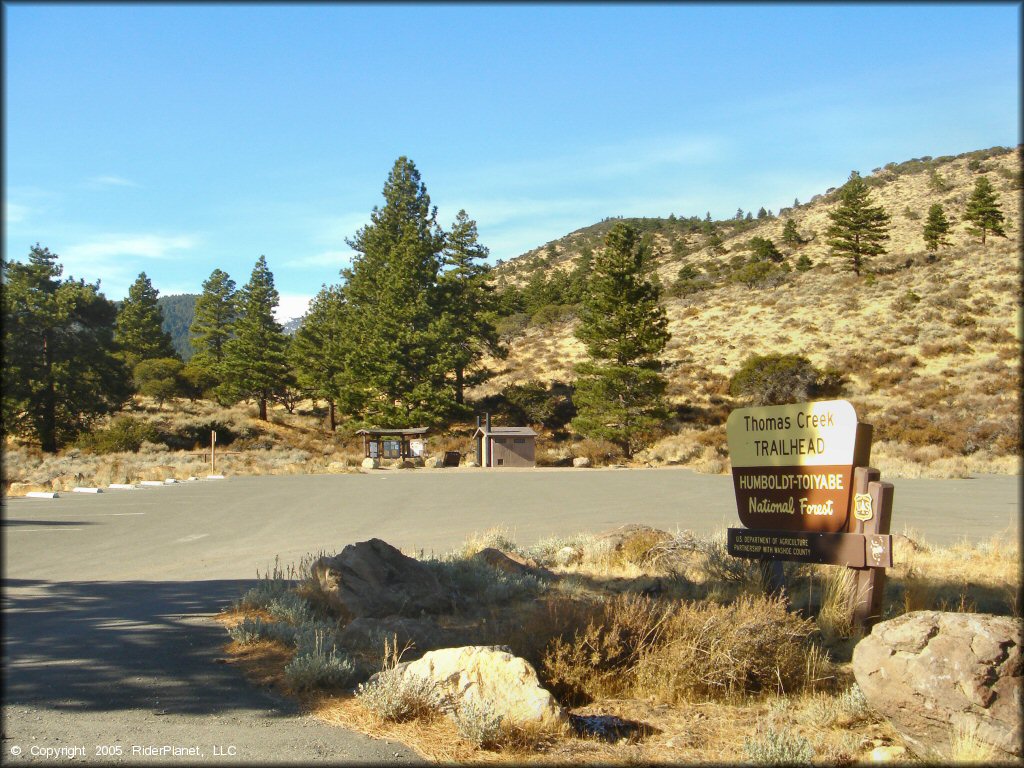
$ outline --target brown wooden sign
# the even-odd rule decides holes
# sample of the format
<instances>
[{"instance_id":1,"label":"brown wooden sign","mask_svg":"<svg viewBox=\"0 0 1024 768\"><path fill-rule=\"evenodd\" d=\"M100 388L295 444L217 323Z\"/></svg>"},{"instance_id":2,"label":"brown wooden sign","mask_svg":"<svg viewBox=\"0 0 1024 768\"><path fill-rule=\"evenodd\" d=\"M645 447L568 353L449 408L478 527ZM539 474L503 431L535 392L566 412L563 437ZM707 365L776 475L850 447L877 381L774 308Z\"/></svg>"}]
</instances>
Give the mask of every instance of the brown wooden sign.
<instances>
[{"instance_id":1,"label":"brown wooden sign","mask_svg":"<svg viewBox=\"0 0 1024 768\"><path fill-rule=\"evenodd\" d=\"M853 466L869 464L871 427L858 423L855 411L849 401L835 400L776 406L736 409L730 415L726 426L739 516L744 526L751 529L837 533L846 529L851 503Z\"/></svg>"},{"instance_id":2,"label":"brown wooden sign","mask_svg":"<svg viewBox=\"0 0 1024 768\"><path fill-rule=\"evenodd\" d=\"M855 568L892 566L891 536L842 533L827 533L738 529L730 527L727 531L727 550L732 556L763 560L777 560L842 565Z\"/></svg>"}]
</instances>

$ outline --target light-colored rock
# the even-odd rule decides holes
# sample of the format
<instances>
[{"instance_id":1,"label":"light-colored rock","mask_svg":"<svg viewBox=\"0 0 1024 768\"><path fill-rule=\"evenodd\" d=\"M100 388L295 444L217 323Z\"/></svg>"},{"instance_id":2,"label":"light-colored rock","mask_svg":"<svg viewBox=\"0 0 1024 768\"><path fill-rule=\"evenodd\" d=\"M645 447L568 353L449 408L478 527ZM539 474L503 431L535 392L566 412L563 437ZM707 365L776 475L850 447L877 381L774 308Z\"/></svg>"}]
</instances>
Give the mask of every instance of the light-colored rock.
<instances>
[{"instance_id":1,"label":"light-colored rock","mask_svg":"<svg viewBox=\"0 0 1024 768\"><path fill-rule=\"evenodd\" d=\"M573 565L582 561L583 554L582 549L568 545L563 547L554 554L553 559L556 565L563 566Z\"/></svg>"},{"instance_id":2,"label":"light-colored rock","mask_svg":"<svg viewBox=\"0 0 1024 768\"><path fill-rule=\"evenodd\" d=\"M453 702L468 699L487 702L496 714L501 715L505 723L536 724L557 727L568 722L567 714L550 693L540 685L536 672L527 661L512 654L506 647L484 646L466 646L431 651L419 659L395 667L399 674L424 678L434 681Z\"/></svg>"},{"instance_id":3,"label":"light-colored rock","mask_svg":"<svg viewBox=\"0 0 1024 768\"><path fill-rule=\"evenodd\" d=\"M859 642L853 652L853 673L870 706L890 720L913 752L921 758L950 760L951 734L958 727L975 733L978 740L994 748L1002 760L1023 755L1021 722L1022 658L1019 645L1024 622L1019 618L978 614L916 611L876 624L869 635Z\"/></svg>"},{"instance_id":4,"label":"light-colored rock","mask_svg":"<svg viewBox=\"0 0 1024 768\"><path fill-rule=\"evenodd\" d=\"M397 549L377 538L347 546L335 557L320 557L311 567L311 574L330 604L345 617L383 617L393 615L417 615L451 609L449 596L428 566L403 554Z\"/></svg>"},{"instance_id":5,"label":"light-colored rock","mask_svg":"<svg viewBox=\"0 0 1024 768\"><path fill-rule=\"evenodd\" d=\"M874 748L869 755L870 762L875 763L887 763L897 761L902 761L906 759L906 748L901 746L880 746Z\"/></svg>"},{"instance_id":6,"label":"light-colored rock","mask_svg":"<svg viewBox=\"0 0 1024 768\"><path fill-rule=\"evenodd\" d=\"M367 469L377 469L380 467L380 463L379 459L371 457L367 457L363 459L361 464L362 468Z\"/></svg>"},{"instance_id":7,"label":"light-colored rock","mask_svg":"<svg viewBox=\"0 0 1024 768\"><path fill-rule=\"evenodd\" d=\"M589 457L577 457L572 459L572 463L573 467L578 468L586 468L591 466L591 461Z\"/></svg>"}]
</instances>

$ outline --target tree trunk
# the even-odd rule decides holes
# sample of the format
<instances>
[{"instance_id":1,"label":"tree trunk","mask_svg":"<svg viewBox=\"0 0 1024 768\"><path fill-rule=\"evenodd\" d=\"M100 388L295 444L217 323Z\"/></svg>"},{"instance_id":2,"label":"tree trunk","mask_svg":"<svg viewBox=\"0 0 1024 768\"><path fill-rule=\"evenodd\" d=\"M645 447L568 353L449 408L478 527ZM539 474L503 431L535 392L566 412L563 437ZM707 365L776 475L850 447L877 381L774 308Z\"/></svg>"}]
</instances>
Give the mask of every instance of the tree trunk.
<instances>
[{"instance_id":1,"label":"tree trunk","mask_svg":"<svg viewBox=\"0 0 1024 768\"><path fill-rule=\"evenodd\" d=\"M268 421L267 410L267 398L261 395L258 400L259 404L259 419L263 421Z\"/></svg>"},{"instance_id":2,"label":"tree trunk","mask_svg":"<svg viewBox=\"0 0 1024 768\"><path fill-rule=\"evenodd\" d=\"M455 397L456 403L460 405L464 404L464 373L463 368L460 366L455 369Z\"/></svg>"}]
</instances>

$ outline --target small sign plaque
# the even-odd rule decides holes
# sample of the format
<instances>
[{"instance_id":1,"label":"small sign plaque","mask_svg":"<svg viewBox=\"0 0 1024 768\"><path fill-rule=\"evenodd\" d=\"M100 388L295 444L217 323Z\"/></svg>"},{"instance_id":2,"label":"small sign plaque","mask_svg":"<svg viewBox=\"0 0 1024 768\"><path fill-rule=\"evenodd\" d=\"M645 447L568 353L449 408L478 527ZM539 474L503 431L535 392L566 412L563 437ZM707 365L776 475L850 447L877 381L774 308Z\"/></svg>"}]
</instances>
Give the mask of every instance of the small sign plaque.
<instances>
[{"instance_id":1,"label":"small sign plaque","mask_svg":"<svg viewBox=\"0 0 1024 768\"><path fill-rule=\"evenodd\" d=\"M775 560L840 565L856 568L871 567L891 567L891 537L887 535L866 535L846 533L828 533L758 530L728 528L727 533L727 550L730 555L752 559Z\"/></svg>"},{"instance_id":2,"label":"small sign plaque","mask_svg":"<svg viewBox=\"0 0 1024 768\"><path fill-rule=\"evenodd\" d=\"M870 494L854 494L854 516L857 520L866 522L873 517L872 500Z\"/></svg>"}]
</instances>

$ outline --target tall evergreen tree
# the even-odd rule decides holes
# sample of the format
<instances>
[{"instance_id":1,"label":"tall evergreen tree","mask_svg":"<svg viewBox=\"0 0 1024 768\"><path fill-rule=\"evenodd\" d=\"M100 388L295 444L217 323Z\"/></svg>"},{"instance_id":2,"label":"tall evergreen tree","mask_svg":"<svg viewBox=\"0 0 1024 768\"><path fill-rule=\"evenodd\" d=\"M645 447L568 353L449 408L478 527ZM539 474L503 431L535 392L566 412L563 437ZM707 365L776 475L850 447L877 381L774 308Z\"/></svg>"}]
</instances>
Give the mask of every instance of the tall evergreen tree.
<instances>
[{"instance_id":1,"label":"tall evergreen tree","mask_svg":"<svg viewBox=\"0 0 1024 768\"><path fill-rule=\"evenodd\" d=\"M926 250L934 253L942 246L949 246L947 236L950 230L950 223L946 217L942 204L936 203L930 206L925 224L923 228L923 234Z\"/></svg>"},{"instance_id":2,"label":"tall evergreen tree","mask_svg":"<svg viewBox=\"0 0 1024 768\"><path fill-rule=\"evenodd\" d=\"M362 228L348 244L357 252L351 267L342 271L350 332L358 340L351 357L352 373L370 394L360 410L364 420L397 427L440 423L451 411L454 399L446 383L446 361L440 353L439 294L437 287L444 237L436 222L436 212L414 163L403 155L395 163L383 188L384 206L373 210L370 223Z\"/></svg>"},{"instance_id":3,"label":"tall evergreen tree","mask_svg":"<svg viewBox=\"0 0 1024 768\"><path fill-rule=\"evenodd\" d=\"M273 275L268 268L265 256L261 255L255 265L248 283L239 291L237 305L238 315L234 325L234 336L224 344L223 374L225 390L237 400L253 398L258 402L260 420L268 420L267 403L289 383L290 371L286 355L287 340L273 313L279 302L279 295L274 285Z\"/></svg>"},{"instance_id":4,"label":"tall evergreen tree","mask_svg":"<svg viewBox=\"0 0 1024 768\"><path fill-rule=\"evenodd\" d=\"M882 243L889 238L888 229L890 217L881 206L871 206L870 191L865 181L854 171L847 182L838 192L839 205L828 214L832 222L826 231L832 255L849 256L852 269L859 276L866 258L886 253Z\"/></svg>"},{"instance_id":5,"label":"tall evergreen tree","mask_svg":"<svg viewBox=\"0 0 1024 768\"><path fill-rule=\"evenodd\" d=\"M337 423L337 409L339 405L347 410L355 410L358 406L358 393L348 373L351 348L351 339L346 330L346 307L341 286L323 286L312 301L300 327L292 338L289 353L299 388L309 396L327 401L328 409L324 425L333 432Z\"/></svg>"},{"instance_id":6,"label":"tall evergreen tree","mask_svg":"<svg viewBox=\"0 0 1024 768\"><path fill-rule=\"evenodd\" d=\"M91 426L97 418L120 408L130 395L131 388L127 370L116 354L115 333L116 307L98 292L98 286L70 279L60 281L62 270L55 254L37 244L30 251L28 263L4 262L2 292L3 320L3 433L38 440L43 451L54 452Z\"/></svg>"},{"instance_id":7,"label":"tall evergreen tree","mask_svg":"<svg viewBox=\"0 0 1024 768\"><path fill-rule=\"evenodd\" d=\"M157 300L159 294L143 271L131 286L127 297L123 302L117 315L116 326L116 339L120 347L123 358L130 369L143 360L162 358L178 358L169 334L163 330L163 314Z\"/></svg>"},{"instance_id":8,"label":"tall evergreen tree","mask_svg":"<svg viewBox=\"0 0 1024 768\"><path fill-rule=\"evenodd\" d=\"M999 205L997 196L987 176L979 176L976 181L974 188L967 202L965 211L963 215L964 220L970 223L969 232L976 235L981 234L981 243L985 245L987 233L1006 237L1004 229L1004 215Z\"/></svg>"},{"instance_id":9,"label":"tall evergreen tree","mask_svg":"<svg viewBox=\"0 0 1024 768\"><path fill-rule=\"evenodd\" d=\"M794 219L787 219L782 232L782 242L791 247L798 246L804 242L798 231Z\"/></svg>"},{"instance_id":10,"label":"tall evergreen tree","mask_svg":"<svg viewBox=\"0 0 1024 768\"><path fill-rule=\"evenodd\" d=\"M465 387L479 385L494 375L491 371L474 367L486 352L499 355L502 351L494 321L496 306L494 288L486 281L491 268L484 261L488 254L488 249L479 243L476 222L470 219L464 209L460 210L447 237L442 256L443 271L439 279L441 310L440 322L443 354L445 363L452 372L455 401L459 406L464 404Z\"/></svg>"},{"instance_id":11,"label":"tall evergreen tree","mask_svg":"<svg viewBox=\"0 0 1024 768\"><path fill-rule=\"evenodd\" d=\"M625 223L617 223L608 233L603 251L595 256L588 293L582 308L576 335L586 346L590 360L577 366L578 377L574 399L578 414L571 424L579 433L608 440L616 444L629 456L641 447L649 435L666 417L663 395L666 386L658 358L670 337L665 310L660 304L659 292L647 275L646 255L638 231Z\"/></svg>"},{"instance_id":12,"label":"tall evergreen tree","mask_svg":"<svg viewBox=\"0 0 1024 768\"><path fill-rule=\"evenodd\" d=\"M226 342L231 338L236 317L236 298L235 283L228 274L219 269L214 269L208 279L204 281L202 294L196 299L194 315L189 331L191 345L195 351L194 362L210 371L216 377L223 363Z\"/></svg>"}]
</instances>

